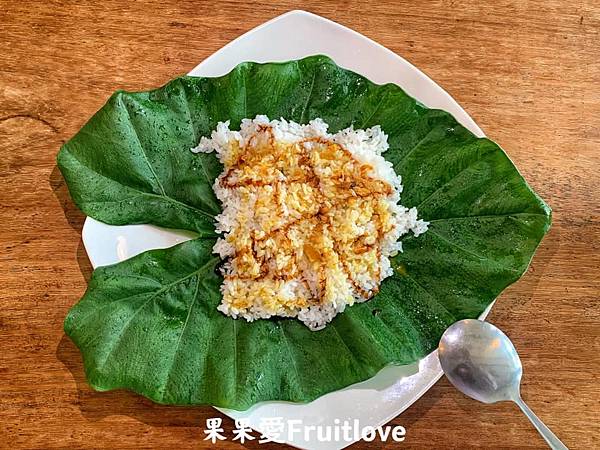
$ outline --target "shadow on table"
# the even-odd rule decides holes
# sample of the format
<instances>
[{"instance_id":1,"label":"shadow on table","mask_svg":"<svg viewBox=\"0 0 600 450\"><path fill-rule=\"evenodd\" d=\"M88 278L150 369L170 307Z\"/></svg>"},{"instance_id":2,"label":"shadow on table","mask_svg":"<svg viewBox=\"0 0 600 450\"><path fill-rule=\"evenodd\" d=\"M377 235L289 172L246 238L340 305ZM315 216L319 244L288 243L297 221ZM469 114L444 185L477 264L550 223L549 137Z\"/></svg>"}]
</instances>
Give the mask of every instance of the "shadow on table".
<instances>
[{"instance_id":1,"label":"shadow on table","mask_svg":"<svg viewBox=\"0 0 600 450\"><path fill-rule=\"evenodd\" d=\"M66 220L73 229L80 232L86 217L77 207L71 198L66 182L57 166L55 165L49 177L49 183L54 194L62 207Z\"/></svg>"},{"instance_id":2,"label":"shadow on table","mask_svg":"<svg viewBox=\"0 0 600 450\"><path fill-rule=\"evenodd\" d=\"M505 324L511 324L518 330L519 318L524 312L526 305L530 304L539 284L543 277L548 267L553 261L561 245L561 232L559 224L555 223L543 240L536 252L528 269L525 273L522 278L506 289L499 297L487 320L501 327ZM541 310L541 314L551 315L551 312ZM517 347L517 351L521 350Z\"/></svg>"},{"instance_id":3,"label":"shadow on table","mask_svg":"<svg viewBox=\"0 0 600 450\"><path fill-rule=\"evenodd\" d=\"M63 211L65 217L71 228L80 233L81 233L86 216L80 211L74 203L71 198L65 181L57 166L54 166L49 178L49 183L53 192ZM82 275L88 283L93 270L81 239L80 240L77 248L76 257Z\"/></svg>"}]
</instances>

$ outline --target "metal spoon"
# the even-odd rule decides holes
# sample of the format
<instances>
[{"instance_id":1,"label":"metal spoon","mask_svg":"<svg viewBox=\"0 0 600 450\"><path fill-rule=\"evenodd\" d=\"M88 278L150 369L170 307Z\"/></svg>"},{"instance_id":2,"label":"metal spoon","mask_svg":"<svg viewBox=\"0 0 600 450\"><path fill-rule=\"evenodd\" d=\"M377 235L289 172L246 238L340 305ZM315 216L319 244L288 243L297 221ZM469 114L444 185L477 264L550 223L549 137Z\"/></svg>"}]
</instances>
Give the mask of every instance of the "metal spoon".
<instances>
[{"instance_id":1,"label":"metal spoon","mask_svg":"<svg viewBox=\"0 0 600 450\"><path fill-rule=\"evenodd\" d=\"M568 449L533 412L520 397L520 384L522 373L522 366L518 355L512 343L506 335L492 324L477 320L468 319L456 322L445 331L439 343L438 354L444 373L452 384L463 393L484 403L492 403L511 400L517 404L552 449Z\"/></svg>"}]
</instances>

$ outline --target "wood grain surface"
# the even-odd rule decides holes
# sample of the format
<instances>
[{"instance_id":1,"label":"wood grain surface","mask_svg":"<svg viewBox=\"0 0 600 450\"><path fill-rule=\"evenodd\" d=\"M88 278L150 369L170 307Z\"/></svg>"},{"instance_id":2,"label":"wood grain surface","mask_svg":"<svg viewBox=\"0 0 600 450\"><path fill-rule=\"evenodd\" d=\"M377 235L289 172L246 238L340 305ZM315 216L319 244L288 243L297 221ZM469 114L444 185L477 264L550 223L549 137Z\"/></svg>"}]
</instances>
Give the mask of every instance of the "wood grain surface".
<instances>
[{"instance_id":1,"label":"wood grain surface","mask_svg":"<svg viewBox=\"0 0 600 450\"><path fill-rule=\"evenodd\" d=\"M155 87L188 70L235 37L277 15L295 8L307 9L355 29L410 60L445 88L492 138L501 144L532 186L554 209L554 223L525 277L502 294L489 319L512 337L524 364L523 397L570 448L600 448L600 277L600 3L596 1L397 1L393 0L276 2L255 4L241 1L73 2L0 0L0 448L206 448L203 431L206 418L221 416L210 407L185 408L160 406L128 392L95 393L86 384L78 351L61 330L65 314L84 292L91 270L80 236L84 217L73 204L54 161L57 151L105 101L116 88L139 90ZM370 447L443 448L545 448L542 440L513 404L481 405L459 394L443 379L421 399L392 422L408 429L404 444L371 443ZM223 418L228 433L233 427L232 420ZM222 445L229 448L242 447L230 440ZM268 449L270 444L248 446Z\"/></svg>"}]
</instances>

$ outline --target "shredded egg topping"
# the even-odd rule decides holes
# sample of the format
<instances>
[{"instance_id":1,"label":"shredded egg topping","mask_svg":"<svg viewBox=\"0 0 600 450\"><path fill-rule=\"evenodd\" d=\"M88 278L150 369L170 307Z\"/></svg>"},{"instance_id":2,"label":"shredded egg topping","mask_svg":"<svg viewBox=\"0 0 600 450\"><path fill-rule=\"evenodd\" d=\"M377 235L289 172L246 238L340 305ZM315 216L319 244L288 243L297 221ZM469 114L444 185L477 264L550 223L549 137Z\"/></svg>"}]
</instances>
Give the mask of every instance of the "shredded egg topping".
<instances>
[{"instance_id":1,"label":"shredded egg topping","mask_svg":"<svg viewBox=\"0 0 600 450\"><path fill-rule=\"evenodd\" d=\"M389 274L389 260L382 256L382 243L387 235L398 236L397 202L399 196L392 183L376 178L373 165L360 161L342 145L324 137L316 136L303 138L293 142L278 141L269 122L257 125L253 133L242 140L230 138L219 151L224 170L215 183L215 191L225 207L216 229L224 233L215 246L215 251L224 257L221 311L234 317L241 316L249 320L274 316L297 316L311 328L318 329L348 305L371 298L378 291L381 280Z\"/></svg>"}]
</instances>

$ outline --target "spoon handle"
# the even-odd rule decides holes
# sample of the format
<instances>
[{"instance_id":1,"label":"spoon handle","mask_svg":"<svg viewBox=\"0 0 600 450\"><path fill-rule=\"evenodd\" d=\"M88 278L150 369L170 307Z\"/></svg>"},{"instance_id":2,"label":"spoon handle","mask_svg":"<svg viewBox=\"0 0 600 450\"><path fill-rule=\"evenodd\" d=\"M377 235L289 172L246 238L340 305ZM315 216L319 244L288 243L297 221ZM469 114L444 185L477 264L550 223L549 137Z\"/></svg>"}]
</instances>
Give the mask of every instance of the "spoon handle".
<instances>
[{"instance_id":1,"label":"spoon handle","mask_svg":"<svg viewBox=\"0 0 600 450\"><path fill-rule=\"evenodd\" d=\"M537 430L540 434L546 441L550 448L554 450L569 450L548 427L541 421L519 396L515 401L515 402L520 408Z\"/></svg>"}]
</instances>

